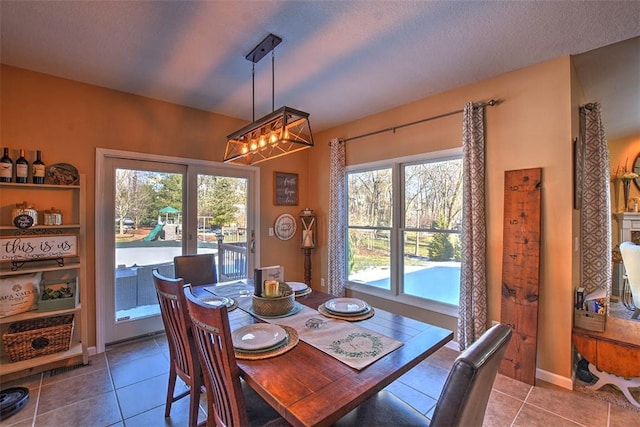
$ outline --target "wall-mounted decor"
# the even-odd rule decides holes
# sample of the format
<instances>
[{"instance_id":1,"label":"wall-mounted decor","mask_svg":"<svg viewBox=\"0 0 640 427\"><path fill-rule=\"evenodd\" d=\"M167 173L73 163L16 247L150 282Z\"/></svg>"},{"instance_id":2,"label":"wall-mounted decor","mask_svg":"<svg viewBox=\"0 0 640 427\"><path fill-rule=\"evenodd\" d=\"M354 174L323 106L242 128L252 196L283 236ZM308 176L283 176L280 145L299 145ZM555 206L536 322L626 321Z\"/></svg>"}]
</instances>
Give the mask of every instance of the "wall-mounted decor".
<instances>
[{"instance_id":1,"label":"wall-mounted decor","mask_svg":"<svg viewBox=\"0 0 640 427\"><path fill-rule=\"evenodd\" d=\"M77 235L71 234L67 235L49 235L9 237L3 237L0 241L0 261L32 261L48 259L56 259L75 256L78 254Z\"/></svg>"},{"instance_id":2,"label":"wall-mounted decor","mask_svg":"<svg viewBox=\"0 0 640 427\"><path fill-rule=\"evenodd\" d=\"M292 215L284 213L280 215L276 220L274 229L276 237L281 240L288 240L292 238L295 234L297 228L296 221Z\"/></svg>"},{"instance_id":3,"label":"wall-mounted decor","mask_svg":"<svg viewBox=\"0 0 640 427\"><path fill-rule=\"evenodd\" d=\"M274 172L274 205L289 206L298 206L298 174L292 173Z\"/></svg>"}]
</instances>

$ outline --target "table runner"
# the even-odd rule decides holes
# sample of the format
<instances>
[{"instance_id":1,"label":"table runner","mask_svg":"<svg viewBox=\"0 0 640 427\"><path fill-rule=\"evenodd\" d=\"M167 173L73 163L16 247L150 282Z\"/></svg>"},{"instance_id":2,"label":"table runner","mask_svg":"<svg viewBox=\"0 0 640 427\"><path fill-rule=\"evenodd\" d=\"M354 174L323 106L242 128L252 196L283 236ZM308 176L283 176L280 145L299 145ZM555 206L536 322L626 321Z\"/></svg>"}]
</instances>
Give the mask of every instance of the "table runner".
<instances>
[{"instance_id":1,"label":"table runner","mask_svg":"<svg viewBox=\"0 0 640 427\"><path fill-rule=\"evenodd\" d=\"M239 308L267 322L292 327L297 331L300 339L351 367L360 370L403 345L401 342L368 329L343 320L328 318L322 315L316 310L295 302L301 305L301 311L291 316L279 318L266 318L252 313L252 297L238 297L240 289L251 289L250 285L239 283L210 287L208 290L222 296L235 297L238 301ZM322 319L323 325L318 329L309 328L304 324L311 318Z\"/></svg>"}]
</instances>

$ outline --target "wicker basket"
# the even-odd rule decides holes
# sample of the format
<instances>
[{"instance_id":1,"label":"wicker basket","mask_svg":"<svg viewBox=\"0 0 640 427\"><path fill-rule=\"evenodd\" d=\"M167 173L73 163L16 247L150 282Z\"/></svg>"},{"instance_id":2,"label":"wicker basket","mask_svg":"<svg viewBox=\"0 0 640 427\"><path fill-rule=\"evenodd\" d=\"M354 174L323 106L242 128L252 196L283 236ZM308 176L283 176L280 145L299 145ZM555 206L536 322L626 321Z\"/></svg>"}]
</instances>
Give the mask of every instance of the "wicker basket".
<instances>
[{"instance_id":1,"label":"wicker basket","mask_svg":"<svg viewBox=\"0 0 640 427\"><path fill-rule=\"evenodd\" d=\"M295 294L286 283L280 282L279 285L279 294L284 296L270 298L260 297L253 295L253 310L257 315L272 316L279 316L290 312L295 307Z\"/></svg>"},{"instance_id":2,"label":"wicker basket","mask_svg":"<svg viewBox=\"0 0 640 427\"><path fill-rule=\"evenodd\" d=\"M67 315L47 317L16 322L9 325L8 332L2 335L3 344L5 351L11 362L15 362L67 350L69 349L74 323L73 324L74 314Z\"/></svg>"}]
</instances>

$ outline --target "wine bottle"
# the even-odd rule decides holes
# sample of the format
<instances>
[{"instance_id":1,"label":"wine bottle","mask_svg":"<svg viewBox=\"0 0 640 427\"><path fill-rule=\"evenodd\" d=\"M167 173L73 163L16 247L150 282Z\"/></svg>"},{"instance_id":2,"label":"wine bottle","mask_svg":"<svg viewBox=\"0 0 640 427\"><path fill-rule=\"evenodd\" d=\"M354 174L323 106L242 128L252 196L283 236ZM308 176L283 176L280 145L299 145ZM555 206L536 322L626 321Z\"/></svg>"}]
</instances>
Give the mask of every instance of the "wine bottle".
<instances>
[{"instance_id":1,"label":"wine bottle","mask_svg":"<svg viewBox=\"0 0 640 427\"><path fill-rule=\"evenodd\" d=\"M0 182L12 182L13 174L13 162L9 155L9 149L5 147L3 156L0 159Z\"/></svg>"},{"instance_id":2,"label":"wine bottle","mask_svg":"<svg viewBox=\"0 0 640 427\"><path fill-rule=\"evenodd\" d=\"M25 153L25 149L20 149L20 157L16 160L15 164L16 174L16 183L27 183L28 178L29 164L25 157L24 158Z\"/></svg>"},{"instance_id":3,"label":"wine bottle","mask_svg":"<svg viewBox=\"0 0 640 427\"><path fill-rule=\"evenodd\" d=\"M44 184L45 180L45 165L41 158L41 151L37 149L36 154L36 160L32 164L32 180L34 184Z\"/></svg>"}]
</instances>

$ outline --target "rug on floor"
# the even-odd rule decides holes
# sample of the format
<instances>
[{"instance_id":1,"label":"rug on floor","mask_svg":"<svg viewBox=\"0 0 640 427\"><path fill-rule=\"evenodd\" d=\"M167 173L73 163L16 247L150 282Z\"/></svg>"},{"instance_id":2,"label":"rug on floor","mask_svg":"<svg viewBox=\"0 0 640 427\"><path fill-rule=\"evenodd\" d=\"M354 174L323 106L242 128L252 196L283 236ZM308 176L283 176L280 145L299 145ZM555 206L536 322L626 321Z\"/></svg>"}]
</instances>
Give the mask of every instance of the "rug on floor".
<instances>
[{"instance_id":1,"label":"rug on floor","mask_svg":"<svg viewBox=\"0 0 640 427\"><path fill-rule=\"evenodd\" d=\"M574 391L586 394L590 396L625 408L640 413L640 408L632 405L618 388L612 385L607 385L597 390L593 390L588 388L589 385L595 384L596 380L590 383L587 383L576 378L574 384ZM632 388L630 391L633 397L640 403L640 388Z\"/></svg>"}]
</instances>

